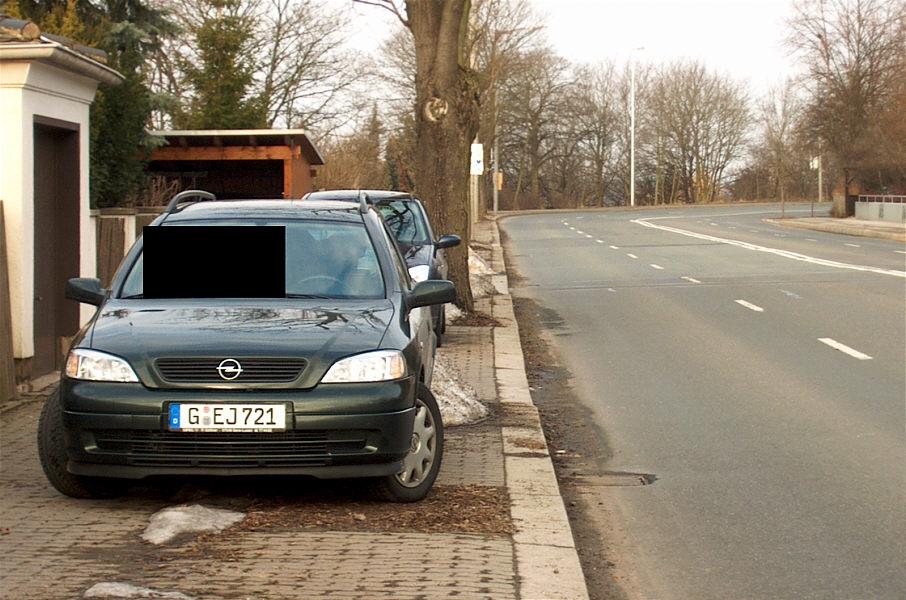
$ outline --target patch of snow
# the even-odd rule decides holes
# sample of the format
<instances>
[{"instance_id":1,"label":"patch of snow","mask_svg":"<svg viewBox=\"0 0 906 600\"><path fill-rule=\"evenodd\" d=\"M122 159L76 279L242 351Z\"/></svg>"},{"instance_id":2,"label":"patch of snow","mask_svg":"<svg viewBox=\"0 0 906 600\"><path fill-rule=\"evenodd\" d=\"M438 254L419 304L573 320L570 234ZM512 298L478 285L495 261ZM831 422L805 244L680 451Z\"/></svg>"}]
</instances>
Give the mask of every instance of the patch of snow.
<instances>
[{"instance_id":1,"label":"patch of snow","mask_svg":"<svg viewBox=\"0 0 906 600\"><path fill-rule=\"evenodd\" d=\"M468 260L470 277L470 284L474 298L481 298L490 296L500 293L494 284L492 276L497 274L480 255L470 247Z\"/></svg>"},{"instance_id":2,"label":"patch of snow","mask_svg":"<svg viewBox=\"0 0 906 600\"><path fill-rule=\"evenodd\" d=\"M446 306L445 312L448 322L462 317L464 313L462 311L459 307L451 303Z\"/></svg>"},{"instance_id":3,"label":"patch of snow","mask_svg":"<svg viewBox=\"0 0 906 600\"><path fill-rule=\"evenodd\" d=\"M173 600L194 600L194 598L178 592L165 592L118 582L105 582L95 584L84 593L83 598L104 599L150 599Z\"/></svg>"},{"instance_id":4,"label":"patch of snow","mask_svg":"<svg viewBox=\"0 0 906 600\"><path fill-rule=\"evenodd\" d=\"M470 282L473 298L482 298L494 295L499 293L490 276L474 275L470 275Z\"/></svg>"},{"instance_id":5,"label":"patch of snow","mask_svg":"<svg viewBox=\"0 0 906 600\"><path fill-rule=\"evenodd\" d=\"M471 248L470 247L468 262L470 274L487 275L493 275L497 273L488 265L485 259Z\"/></svg>"},{"instance_id":6,"label":"patch of snow","mask_svg":"<svg viewBox=\"0 0 906 600\"><path fill-rule=\"evenodd\" d=\"M444 426L456 426L476 422L488 415L488 408L477 399L477 393L465 380L451 360L439 353L436 357L432 385L432 390L438 402Z\"/></svg>"},{"instance_id":7,"label":"patch of snow","mask_svg":"<svg viewBox=\"0 0 906 600\"><path fill-rule=\"evenodd\" d=\"M144 540L154 544L162 544L172 539L181 533L189 532L194 533L200 532L221 531L245 518L246 514L222 509L211 508L195 504L196 505L183 505L165 508L151 516L149 525L141 536Z\"/></svg>"}]
</instances>

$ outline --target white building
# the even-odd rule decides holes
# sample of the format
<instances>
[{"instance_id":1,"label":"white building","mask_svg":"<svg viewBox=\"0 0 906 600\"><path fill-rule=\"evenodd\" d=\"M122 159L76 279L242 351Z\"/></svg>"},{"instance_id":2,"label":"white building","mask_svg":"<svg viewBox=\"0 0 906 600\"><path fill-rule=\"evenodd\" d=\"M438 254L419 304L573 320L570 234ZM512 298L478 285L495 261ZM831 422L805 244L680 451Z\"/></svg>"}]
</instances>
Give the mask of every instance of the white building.
<instances>
[{"instance_id":1,"label":"white building","mask_svg":"<svg viewBox=\"0 0 906 600\"><path fill-rule=\"evenodd\" d=\"M21 382L53 371L60 366L61 338L72 336L86 317L75 302L64 299L65 282L72 277L95 275L94 235L89 218L89 110L99 85L118 85L124 77L102 64L105 57L97 50L71 44L65 39L41 34L37 25L0 16L0 185L0 194L6 229L0 235L6 242L9 299L4 298L0 281L0 325L6 310L12 333L0 331L0 377L12 351L17 380Z\"/></svg>"}]
</instances>

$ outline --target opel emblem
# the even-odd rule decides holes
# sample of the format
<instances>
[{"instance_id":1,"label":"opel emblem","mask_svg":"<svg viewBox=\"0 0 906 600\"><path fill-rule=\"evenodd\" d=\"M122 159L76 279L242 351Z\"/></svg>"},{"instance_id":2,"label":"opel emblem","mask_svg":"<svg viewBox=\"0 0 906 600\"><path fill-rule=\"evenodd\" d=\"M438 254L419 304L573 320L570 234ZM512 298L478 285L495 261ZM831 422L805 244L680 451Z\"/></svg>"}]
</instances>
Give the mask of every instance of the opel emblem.
<instances>
[{"instance_id":1,"label":"opel emblem","mask_svg":"<svg viewBox=\"0 0 906 600\"><path fill-rule=\"evenodd\" d=\"M232 358L228 358L221 361L218 366L217 370L221 378L225 380L234 380L244 371L238 361Z\"/></svg>"}]
</instances>

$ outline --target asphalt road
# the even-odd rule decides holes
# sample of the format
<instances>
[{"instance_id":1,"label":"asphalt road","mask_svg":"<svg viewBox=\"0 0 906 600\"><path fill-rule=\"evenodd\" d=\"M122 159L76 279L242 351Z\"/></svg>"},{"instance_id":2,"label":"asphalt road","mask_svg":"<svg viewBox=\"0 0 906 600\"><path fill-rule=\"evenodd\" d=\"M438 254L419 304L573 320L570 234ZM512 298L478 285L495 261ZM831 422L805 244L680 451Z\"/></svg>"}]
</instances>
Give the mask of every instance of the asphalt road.
<instances>
[{"instance_id":1,"label":"asphalt road","mask_svg":"<svg viewBox=\"0 0 906 600\"><path fill-rule=\"evenodd\" d=\"M642 487L599 487L595 491L611 526L606 544L624 579L628 597L651 599L906 599L906 432L906 247L901 243L782 228L761 221L780 214L774 207L720 207L663 210L550 213L505 218L500 225L509 239L509 259L525 280L515 293L532 296L544 309L559 359L572 374L577 397L592 413L610 452L609 471L653 474L654 483ZM808 216L807 208L787 208L787 214Z\"/></svg>"}]
</instances>

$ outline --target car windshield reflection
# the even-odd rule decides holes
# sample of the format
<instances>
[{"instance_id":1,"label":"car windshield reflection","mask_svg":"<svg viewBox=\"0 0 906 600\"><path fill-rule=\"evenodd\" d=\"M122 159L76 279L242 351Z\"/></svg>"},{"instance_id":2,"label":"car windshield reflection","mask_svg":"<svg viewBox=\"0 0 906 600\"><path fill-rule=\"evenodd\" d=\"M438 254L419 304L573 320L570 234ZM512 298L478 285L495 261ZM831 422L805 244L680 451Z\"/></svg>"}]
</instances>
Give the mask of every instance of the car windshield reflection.
<instances>
[{"instance_id":1,"label":"car windshield reflection","mask_svg":"<svg viewBox=\"0 0 906 600\"><path fill-rule=\"evenodd\" d=\"M336 222L292 220L231 221L225 220L175 222L167 226L193 225L244 226L285 226L285 297L307 299L376 299L385 297L384 281L376 253L366 230L355 224ZM119 295L121 299L143 298L144 265L143 256L139 256L126 279Z\"/></svg>"}]
</instances>

